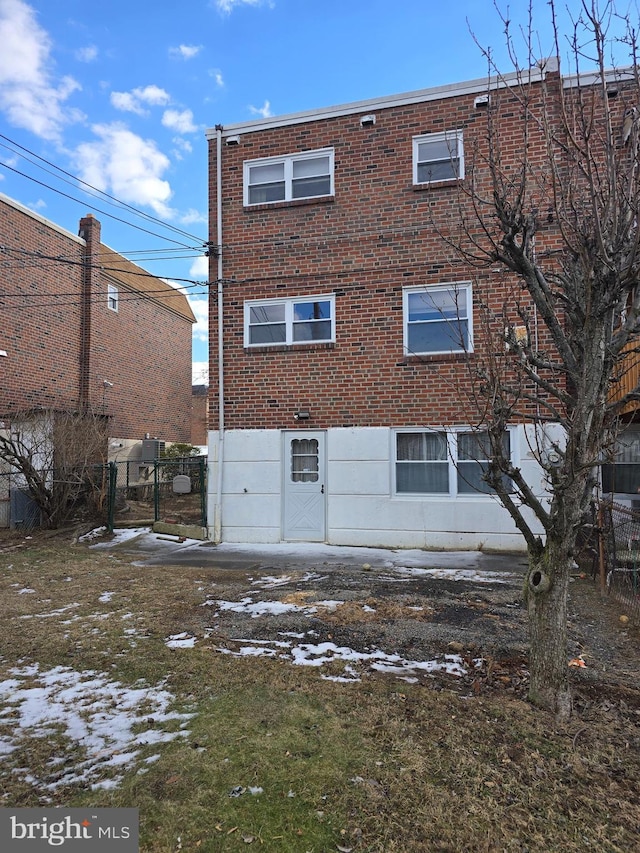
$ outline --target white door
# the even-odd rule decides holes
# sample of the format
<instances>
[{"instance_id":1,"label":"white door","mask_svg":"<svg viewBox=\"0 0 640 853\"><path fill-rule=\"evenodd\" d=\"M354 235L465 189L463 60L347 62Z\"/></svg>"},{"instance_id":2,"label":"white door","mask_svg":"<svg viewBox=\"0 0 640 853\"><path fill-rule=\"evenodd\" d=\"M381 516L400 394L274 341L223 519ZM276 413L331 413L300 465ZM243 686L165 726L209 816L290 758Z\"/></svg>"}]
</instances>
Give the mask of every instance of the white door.
<instances>
[{"instance_id":1,"label":"white door","mask_svg":"<svg viewBox=\"0 0 640 853\"><path fill-rule=\"evenodd\" d=\"M283 540L324 541L326 537L325 466L325 433L308 431L284 432L283 463Z\"/></svg>"}]
</instances>

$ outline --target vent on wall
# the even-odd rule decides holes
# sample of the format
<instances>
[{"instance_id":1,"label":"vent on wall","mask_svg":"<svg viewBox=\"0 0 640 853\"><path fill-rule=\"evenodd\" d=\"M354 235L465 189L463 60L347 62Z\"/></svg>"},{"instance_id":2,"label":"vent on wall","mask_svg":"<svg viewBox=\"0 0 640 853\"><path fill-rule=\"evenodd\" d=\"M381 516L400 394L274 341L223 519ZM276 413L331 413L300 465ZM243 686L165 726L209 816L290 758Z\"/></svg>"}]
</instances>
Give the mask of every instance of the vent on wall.
<instances>
[{"instance_id":1,"label":"vent on wall","mask_svg":"<svg viewBox=\"0 0 640 853\"><path fill-rule=\"evenodd\" d=\"M143 439L140 460L143 463L152 463L164 453L165 446L165 442L157 439Z\"/></svg>"}]
</instances>

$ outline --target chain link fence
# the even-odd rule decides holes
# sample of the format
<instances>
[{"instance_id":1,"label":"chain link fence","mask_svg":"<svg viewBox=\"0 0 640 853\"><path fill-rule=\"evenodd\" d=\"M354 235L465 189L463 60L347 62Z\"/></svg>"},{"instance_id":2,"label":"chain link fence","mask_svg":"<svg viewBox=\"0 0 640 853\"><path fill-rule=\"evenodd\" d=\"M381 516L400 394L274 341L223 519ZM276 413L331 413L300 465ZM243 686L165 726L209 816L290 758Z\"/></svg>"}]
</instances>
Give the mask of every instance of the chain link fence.
<instances>
[{"instance_id":1,"label":"chain link fence","mask_svg":"<svg viewBox=\"0 0 640 853\"><path fill-rule=\"evenodd\" d=\"M602 541L601 558L607 593L625 606L627 617L636 620L640 618L640 511L612 502L602 502L600 509L600 526Z\"/></svg>"},{"instance_id":2,"label":"chain link fence","mask_svg":"<svg viewBox=\"0 0 640 853\"><path fill-rule=\"evenodd\" d=\"M207 457L198 456L154 461L143 465L137 462L113 462L103 465L45 471L41 478L50 494L55 513L50 524L24 482L15 472L0 471L0 527L27 530L45 526L63 526L67 524L92 523L105 526L111 531L118 525L151 525L157 521L206 527L206 489Z\"/></svg>"}]
</instances>

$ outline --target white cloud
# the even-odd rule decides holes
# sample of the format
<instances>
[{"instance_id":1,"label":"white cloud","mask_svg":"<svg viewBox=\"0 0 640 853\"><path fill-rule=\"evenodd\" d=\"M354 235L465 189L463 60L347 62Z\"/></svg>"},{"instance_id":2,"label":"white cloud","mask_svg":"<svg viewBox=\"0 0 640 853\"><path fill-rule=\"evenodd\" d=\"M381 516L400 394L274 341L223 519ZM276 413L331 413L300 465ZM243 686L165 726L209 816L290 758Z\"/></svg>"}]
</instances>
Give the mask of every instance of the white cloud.
<instances>
[{"instance_id":1,"label":"white cloud","mask_svg":"<svg viewBox=\"0 0 640 853\"><path fill-rule=\"evenodd\" d=\"M192 384L209 384L209 366L208 362L202 361L194 361L192 364Z\"/></svg>"},{"instance_id":2,"label":"white cloud","mask_svg":"<svg viewBox=\"0 0 640 853\"><path fill-rule=\"evenodd\" d=\"M269 100L265 100L263 107L259 108L249 105L250 112L254 115L258 115L264 118L267 118L273 115L272 114Z\"/></svg>"},{"instance_id":3,"label":"white cloud","mask_svg":"<svg viewBox=\"0 0 640 853\"><path fill-rule=\"evenodd\" d=\"M223 88L225 84L222 73L219 69L210 69L208 73L214 79L216 84L219 88Z\"/></svg>"},{"instance_id":4,"label":"white cloud","mask_svg":"<svg viewBox=\"0 0 640 853\"><path fill-rule=\"evenodd\" d=\"M75 53L76 59L82 62L90 63L96 59L98 55L98 48L94 45L90 45L83 48L78 49Z\"/></svg>"},{"instance_id":5,"label":"white cloud","mask_svg":"<svg viewBox=\"0 0 640 853\"><path fill-rule=\"evenodd\" d=\"M196 132L198 128L193 122L193 114L191 110L187 109L180 111L173 109L169 109L164 112L162 119L162 125L179 133L191 133Z\"/></svg>"},{"instance_id":6,"label":"white cloud","mask_svg":"<svg viewBox=\"0 0 640 853\"><path fill-rule=\"evenodd\" d=\"M190 306L196 318L196 322L193 327L193 339L205 342L208 340L208 299L205 297L198 298L190 295L188 298Z\"/></svg>"},{"instance_id":7,"label":"white cloud","mask_svg":"<svg viewBox=\"0 0 640 853\"><path fill-rule=\"evenodd\" d=\"M13 125L24 128L44 139L59 140L63 125L82 118L80 111L66 107L65 103L73 92L81 88L78 82L69 76L60 78L57 82L53 80L50 65L51 40L47 32L39 26L33 9L21 0L0 0L0 97L0 108Z\"/></svg>"},{"instance_id":8,"label":"white cloud","mask_svg":"<svg viewBox=\"0 0 640 853\"><path fill-rule=\"evenodd\" d=\"M110 102L115 108L122 111L135 113L139 115L145 115L147 112L134 95L130 92L112 92L110 96Z\"/></svg>"},{"instance_id":9,"label":"white cloud","mask_svg":"<svg viewBox=\"0 0 640 853\"><path fill-rule=\"evenodd\" d=\"M158 149L154 141L141 138L119 123L93 125L92 129L97 138L96 142L82 143L76 150L79 174L83 180L104 191L108 191L122 200L138 206L149 206L161 218L171 218L174 212L167 206L172 194L169 182L161 178L171 161Z\"/></svg>"},{"instance_id":10,"label":"white cloud","mask_svg":"<svg viewBox=\"0 0 640 853\"><path fill-rule=\"evenodd\" d=\"M186 45L182 44L177 47L173 47L169 48L169 54L187 60L191 59L198 55L203 50L202 45Z\"/></svg>"},{"instance_id":11,"label":"white cloud","mask_svg":"<svg viewBox=\"0 0 640 853\"><path fill-rule=\"evenodd\" d=\"M147 111L144 105L159 106L164 106L171 102L170 95L163 89L155 85L147 85L149 86L136 88L128 92L112 92L110 98L111 104L117 109L141 115L146 115Z\"/></svg>"},{"instance_id":12,"label":"white cloud","mask_svg":"<svg viewBox=\"0 0 640 853\"><path fill-rule=\"evenodd\" d=\"M205 254L196 258L190 266L189 274L194 278L207 280L209 273L209 259ZM205 218L198 215L201 218L189 220L191 222L199 222L206 221ZM187 220L183 218L183 223Z\"/></svg>"},{"instance_id":13,"label":"white cloud","mask_svg":"<svg viewBox=\"0 0 640 853\"><path fill-rule=\"evenodd\" d=\"M191 208L180 217L180 222L185 225L198 224L206 224L208 220L206 215L195 209ZM204 263L201 271L196 268L201 259L199 259L192 265L191 274L197 277L207 278L208 274L207 258L203 258Z\"/></svg>"},{"instance_id":14,"label":"white cloud","mask_svg":"<svg viewBox=\"0 0 640 853\"><path fill-rule=\"evenodd\" d=\"M272 9L276 4L270 0L215 0L216 7L222 12L228 14L236 7L243 6L243 5L256 6L265 5Z\"/></svg>"},{"instance_id":15,"label":"white cloud","mask_svg":"<svg viewBox=\"0 0 640 853\"><path fill-rule=\"evenodd\" d=\"M172 141L175 147L172 152L175 159L179 161L183 160L185 155L191 154L193 150L193 147L190 141L185 139L182 137L174 137Z\"/></svg>"}]
</instances>

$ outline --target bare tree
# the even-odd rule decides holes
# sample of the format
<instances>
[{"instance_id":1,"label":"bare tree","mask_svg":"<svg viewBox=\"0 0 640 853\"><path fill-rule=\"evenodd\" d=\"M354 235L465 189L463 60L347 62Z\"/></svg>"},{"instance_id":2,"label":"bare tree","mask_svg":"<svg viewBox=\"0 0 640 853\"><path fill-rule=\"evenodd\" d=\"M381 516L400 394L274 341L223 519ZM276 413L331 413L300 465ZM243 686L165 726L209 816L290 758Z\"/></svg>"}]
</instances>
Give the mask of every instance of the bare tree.
<instances>
[{"instance_id":1,"label":"bare tree","mask_svg":"<svg viewBox=\"0 0 640 853\"><path fill-rule=\"evenodd\" d=\"M45 526L56 528L77 508L79 500L89 492L98 495L98 509L100 502L100 496L104 497L105 478L103 469L107 454L107 422L103 417L85 412L65 412L37 410L13 413L9 423L0 433L0 460L4 462L19 489L25 490L38 508Z\"/></svg>"},{"instance_id":2,"label":"bare tree","mask_svg":"<svg viewBox=\"0 0 640 853\"><path fill-rule=\"evenodd\" d=\"M503 19L516 74L503 78L486 52L491 74L485 138L479 140L460 203L460 227L445 237L467 263L490 270L492 284L481 303L481 342L469 362L477 422L491 444L485 476L526 541L529 557L526 591L530 630L530 700L565 717L572 710L567 671L567 596L578 534L585 523L598 481L598 466L620 427L620 416L640 395L638 387L625 387L625 376L635 356L640 328L640 236L637 224L640 195L638 156L640 95L635 51L636 33L630 20L618 17L612 2L600 11L596 0L584 0L567 43L573 66L561 78L553 62L533 61L534 26L529 25L529 70L519 68L507 20ZM548 489L548 500L526 480L505 451L504 432L513 423L529 424L530 449L541 465ZM626 46L631 61L626 71L608 71L612 49L611 23L623 30L614 47ZM561 48L553 1L550 6L559 57Z\"/></svg>"}]
</instances>

